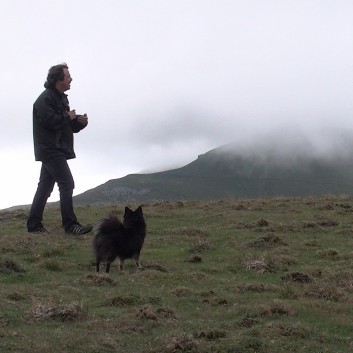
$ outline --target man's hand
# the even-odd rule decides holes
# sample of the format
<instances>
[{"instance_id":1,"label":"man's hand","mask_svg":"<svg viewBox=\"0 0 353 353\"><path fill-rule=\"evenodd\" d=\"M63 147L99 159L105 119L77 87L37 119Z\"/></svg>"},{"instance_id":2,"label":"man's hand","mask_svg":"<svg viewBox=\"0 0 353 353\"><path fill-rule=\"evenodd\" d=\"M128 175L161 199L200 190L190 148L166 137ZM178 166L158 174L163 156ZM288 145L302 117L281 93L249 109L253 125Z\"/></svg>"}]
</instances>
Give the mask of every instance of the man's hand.
<instances>
[{"instance_id":1,"label":"man's hand","mask_svg":"<svg viewBox=\"0 0 353 353\"><path fill-rule=\"evenodd\" d=\"M78 122L84 125L87 125L88 123L88 118L87 114L83 114L85 115L78 115L77 118Z\"/></svg>"},{"instance_id":2,"label":"man's hand","mask_svg":"<svg viewBox=\"0 0 353 353\"><path fill-rule=\"evenodd\" d=\"M68 114L71 120L74 120L76 117L76 111L74 110L70 111L69 110Z\"/></svg>"}]
</instances>

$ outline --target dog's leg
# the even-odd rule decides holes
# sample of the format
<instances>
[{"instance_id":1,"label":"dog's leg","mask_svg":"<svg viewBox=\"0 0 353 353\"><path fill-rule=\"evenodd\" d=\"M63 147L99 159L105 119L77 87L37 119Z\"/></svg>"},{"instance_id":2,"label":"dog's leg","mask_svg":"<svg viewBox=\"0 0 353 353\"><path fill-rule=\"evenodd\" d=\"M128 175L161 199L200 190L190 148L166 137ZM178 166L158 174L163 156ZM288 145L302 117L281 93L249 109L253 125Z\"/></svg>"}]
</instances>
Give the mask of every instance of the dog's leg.
<instances>
[{"instance_id":1,"label":"dog's leg","mask_svg":"<svg viewBox=\"0 0 353 353\"><path fill-rule=\"evenodd\" d=\"M138 269L142 269L142 268L139 258L139 254L134 254L133 258L135 262L137 270Z\"/></svg>"},{"instance_id":2,"label":"dog's leg","mask_svg":"<svg viewBox=\"0 0 353 353\"><path fill-rule=\"evenodd\" d=\"M136 268L138 269L142 269L142 266L139 260L140 259L135 259Z\"/></svg>"},{"instance_id":3,"label":"dog's leg","mask_svg":"<svg viewBox=\"0 0 353 353\"><path fill-rule=\"evenodd\" d=\"M119 264L120 270L123 270L124 268L124 259L119 259Z\"/></svg>"},{"instance_id":4,"label":"dog's leg","mask_svg":"<svg viewBox=\"0 0 353 353\"><path fill-rule=\"evenodd\" d=\"M100 263L98 260L96 263L96 271L98 274L99 271Z\"/></svg>"},{"instance_id":5,"label":"dog's leg","mask_svg":"<svg viewBox=\"0 0 353 353\"><path fill-rule=\"evenodd\" d=\"M111 266L110 262L107 262L106 267L106 273L109 273L110 269L110 264Z\"/></svg>"}]
</instances>

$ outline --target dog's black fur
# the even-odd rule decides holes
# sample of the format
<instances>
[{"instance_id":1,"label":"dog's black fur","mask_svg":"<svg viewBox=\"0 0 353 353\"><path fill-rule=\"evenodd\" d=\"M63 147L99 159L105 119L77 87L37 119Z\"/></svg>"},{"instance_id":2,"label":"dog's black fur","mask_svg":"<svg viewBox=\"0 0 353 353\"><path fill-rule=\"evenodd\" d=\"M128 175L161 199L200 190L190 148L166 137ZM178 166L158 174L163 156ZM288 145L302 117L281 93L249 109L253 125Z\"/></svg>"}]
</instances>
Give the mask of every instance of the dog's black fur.
<instances>
[{"instance_id":1,"label":"dog's black fur","mask_svg":"<svg viewBox=\"0 0 353 353\"><path fill-rule=\"evenodd\" d=\"M94 230L93 247L96 259L96 271L99 272L100 263L105 260L106 264L106 273L109 273L111 263L118 257L120 268L123 271L125 259L131 258L135 260L137 268L141 268L141 266L139 258L146 234L146 226L141 205L134 211L125 206L125 209L123 224L114 213L112 213L97 224Z\"/></svg>"}]
</instances>

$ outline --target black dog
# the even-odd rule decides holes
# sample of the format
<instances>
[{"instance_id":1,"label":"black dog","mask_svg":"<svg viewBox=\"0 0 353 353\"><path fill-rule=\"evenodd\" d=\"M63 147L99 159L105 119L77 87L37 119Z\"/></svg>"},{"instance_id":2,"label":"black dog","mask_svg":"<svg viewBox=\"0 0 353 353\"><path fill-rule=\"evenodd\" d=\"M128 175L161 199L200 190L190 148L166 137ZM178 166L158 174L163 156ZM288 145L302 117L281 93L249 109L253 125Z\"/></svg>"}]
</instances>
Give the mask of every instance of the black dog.
<instances>
[{"instance_id":1,"label":"black dog","mask_svg":"<svg viewBox=\"0 0 353 353\"><path fill-rule=\"evenodd\" d=\"M102 261L106 261L106 273L109 273L111 263L118 257L120 268L123 271L125 259L131 258L135 260L137 268L141 268L139 258L146 234L146 225L141 206L134 211L125 206L125 210L123 223L118 219L116 215L112 213L97 224L94 230L93 247L96 259L96 271L99 272L99 266Z\"/></svg>"}]
</instances>

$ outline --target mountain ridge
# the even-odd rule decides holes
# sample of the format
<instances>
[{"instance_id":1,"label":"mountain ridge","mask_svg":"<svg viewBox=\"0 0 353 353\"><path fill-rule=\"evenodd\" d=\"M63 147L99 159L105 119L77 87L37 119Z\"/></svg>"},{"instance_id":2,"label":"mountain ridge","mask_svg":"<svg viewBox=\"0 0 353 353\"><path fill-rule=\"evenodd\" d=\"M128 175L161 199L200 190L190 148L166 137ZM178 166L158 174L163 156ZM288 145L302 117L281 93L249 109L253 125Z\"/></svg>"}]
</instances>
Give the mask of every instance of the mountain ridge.
<instances>
[{"instance_id":1,"label":"mountain ridge","mask_svg":"<svg viewBox=\"0 0 353 353\"><path fill-rule=\"evenodd\" d=\"M196 160L180 168L160 172L141 174L130 174L122 178L112 179L107 182L74 197L75 204L101 204L121 202L150 202L201 199L247 198L288 196L304 196L328 194L350 194L353 189L353 159L349 154L317 155L309 156L300 151L290 155L280 150L266 149L247 151L237 149L235 144L229 144L214 149L198 156Z\"/></svg>"}]
</instances>

